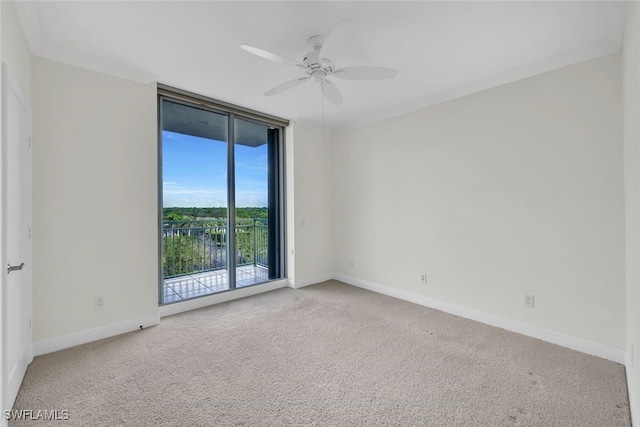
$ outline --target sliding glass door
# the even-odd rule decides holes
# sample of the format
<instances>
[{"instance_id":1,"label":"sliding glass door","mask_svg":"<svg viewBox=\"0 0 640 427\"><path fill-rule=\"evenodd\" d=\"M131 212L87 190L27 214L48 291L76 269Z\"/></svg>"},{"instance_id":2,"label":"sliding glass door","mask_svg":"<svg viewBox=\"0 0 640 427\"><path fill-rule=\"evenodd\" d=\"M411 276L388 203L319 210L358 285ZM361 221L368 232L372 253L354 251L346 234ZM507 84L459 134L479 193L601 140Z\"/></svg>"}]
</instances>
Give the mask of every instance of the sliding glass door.
<instances>
[{"instance_id":1,"label":"sliding glass door","mask_svg":"<svg viewBox=\"0 0 640 427\"><path fill-rule=\"evenodd\" d=\"M279 260L279 201L278 181L279 171L279 128L240 118L235 118L234 123L235 146L234 151L235 234L236 254L236 284L242 286L274 279L280 277Z\"/></svg>"},{"instance_id":2,"label":"sliding glass door","mask_svg":"<svg viewBox=\"0 0 640 427\"><path fill-rule=\"evenodd\" d=\"M282 137L283 127L264 122L255 117L249 117L160 95L160 164L162 185L161 204L161 257L162 279L160 286L160 305L258 284L283 277L282 182Z\"/></svg>"}]
</instances>

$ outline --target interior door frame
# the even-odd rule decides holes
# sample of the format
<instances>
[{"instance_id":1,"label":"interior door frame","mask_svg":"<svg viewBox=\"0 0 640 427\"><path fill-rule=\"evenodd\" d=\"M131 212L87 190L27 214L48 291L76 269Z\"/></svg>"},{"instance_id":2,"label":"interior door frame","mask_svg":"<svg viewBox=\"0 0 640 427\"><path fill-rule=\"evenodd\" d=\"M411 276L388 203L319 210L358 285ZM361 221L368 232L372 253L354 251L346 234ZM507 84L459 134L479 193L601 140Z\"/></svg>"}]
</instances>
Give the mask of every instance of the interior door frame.
<instances>
[{"instance_id":1,"label":"interior door frame","mask_svg":"<svg viewBox=\"0 0 640 427\"><path fill-rule=\"evenodd\" d=\"M33 117L30 103L18 84L8 71L6 64L2 62L2 101L2 141L0 147L1 151L0 174L1 183L0 188L0 239L2 243L0 247L0 261L2 270L0 274L0 341L1 345L0 358L0 394L3 410L12 408L4 408L8 389L8 378L5 365L7 356L7 323L6 319L7 313L6 307L7 301L7 273L5 267L7 263L7 208L8 204L7 179L7 161L8 139L7 121L8 113L7 107L9 91L13 92L27 112L30 146L32 138L32 123ZM32 239L28 238L25 259L26 265L24 283L28 288L27 293L28 299L32 300ZM31 337L27 340L26 357L29 364L33 359L33 342ZM30 333L32 329L32 304L27 304L29 313L24 313L23 317L28 317ZM32 193L30 193L27 203L32 212ZM28 184L32 189L32 179L30 175ZM31 235L32 223L28 231ZM32 156L32 150L29 150L29 156ZM29 215L29 219L31 222L33 216Z\"/></svg>"}]
</instances>

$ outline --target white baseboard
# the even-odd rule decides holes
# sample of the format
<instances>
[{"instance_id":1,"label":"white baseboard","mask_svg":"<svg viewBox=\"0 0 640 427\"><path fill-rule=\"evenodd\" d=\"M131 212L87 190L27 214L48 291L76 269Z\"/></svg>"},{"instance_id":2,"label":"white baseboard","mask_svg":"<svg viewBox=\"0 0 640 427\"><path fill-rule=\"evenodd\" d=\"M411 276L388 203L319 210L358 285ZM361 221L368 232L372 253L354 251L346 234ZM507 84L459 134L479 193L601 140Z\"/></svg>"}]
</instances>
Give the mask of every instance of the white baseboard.
<instances>
[{"instance_id":1,"label":"white baseboard","mask_svg":"<svg viewBox=\"0 0 640 427\"><path fill-rule=\"evenodd\" d=\"M290 280L289 287L296 289L300 288L314 284L320 283L325 281L333 279L335 275L331 273L320 275L305 279L299 280Z\"/></svg>"},{"instance_id":2,"label":"white baseboard","mask_svg":"<svg viewBox=\"0 0 640 427\"><path fill-rule=\"evenodd\" d=\"M38 356L68 348L111 337L136 330L139 330L142 325L144 328L156 325L160 323L160 314L130 320L66 336L38 342L34 343L34 355Z\"/></svg>"},{"instance_id":3,"label":"white baseboard","mask_svg":"<svg viewBox=\"0 0 640 427\"><path fill-rule=\"evenodd\" d=\"M402 290L337 273L332 278L348 284L375 292L435 309L465 318L542 340L554 344L619 363L625 365L625 350L615 348L559 333L523 323L482 312Z\"/></svg>"},{"instance_id":4,"label":"white baseboard","mask_svg":"<svg viewBox=\"0 0 640 427\"><path fill-rule=\"evenodd\" d=\"M160 316L164 317L196 309L249 296L258 294L289 286L289 280L283 279L258 285L240 288L230 291L219 293L175 303L169 304L159 307Z\"/></svg>"},{"instance_id":5,"label":"white baseboard","mask_svg":"<svg viewBox=\"0 0 640 427\"><path fill-rule=\"evenodd\" d=\"M235 299L267 292L275 289L287 287L290 283L285 279L254 286L238 289L233 292L227 292L159 307L159 314L118 323L111 325L61 337L34 343L33 348L34 357L110 337L137 330L142 326L145 328L159 324L162 317L187 311Z\"/></svg>"}]
</instances>

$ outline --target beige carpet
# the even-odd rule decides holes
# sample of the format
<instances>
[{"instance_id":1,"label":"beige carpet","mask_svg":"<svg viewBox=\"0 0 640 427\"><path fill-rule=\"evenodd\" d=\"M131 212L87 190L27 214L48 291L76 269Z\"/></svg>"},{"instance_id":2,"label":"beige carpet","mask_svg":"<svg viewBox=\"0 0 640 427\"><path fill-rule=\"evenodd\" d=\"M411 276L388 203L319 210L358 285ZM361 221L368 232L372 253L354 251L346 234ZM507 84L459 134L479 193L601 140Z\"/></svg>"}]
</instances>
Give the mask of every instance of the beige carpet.
<instances>
[{"instance_id":1,"label":"beige carpet","mask_svg":"<svg viewBox=\"0 0 640 427\"><path fill-rule=\"evenodd\" d=\"M298 290L285 289L166 318L159 326L35 358L28 370L14 409L49 410L69 410L69 420L56 422L13 422L9 425L118 426L552 426L609 427L630 425L624 367L618 364L423 307L332 281Z\"/></svg>"}]
</instances>

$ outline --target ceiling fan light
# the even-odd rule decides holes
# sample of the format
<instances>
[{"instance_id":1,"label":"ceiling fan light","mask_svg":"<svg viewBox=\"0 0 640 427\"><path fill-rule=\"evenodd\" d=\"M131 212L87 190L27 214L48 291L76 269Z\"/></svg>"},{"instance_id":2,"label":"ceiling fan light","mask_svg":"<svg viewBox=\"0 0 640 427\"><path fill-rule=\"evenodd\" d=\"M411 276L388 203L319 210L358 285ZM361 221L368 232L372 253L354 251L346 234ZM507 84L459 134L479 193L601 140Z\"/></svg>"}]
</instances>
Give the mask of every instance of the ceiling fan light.
<instances>
[{"instance_id":1,"label":"ceiling fan light","mask_svg":"<svg viewBox=\"0 0 640 427\"><path fill-rule=\"evenodd\" d=\"M314 70L311 74L312 78L313 76L314 81L318 83L323 81L326 76L326 73L322 70Z\"/></svg>"}]
</instances>

